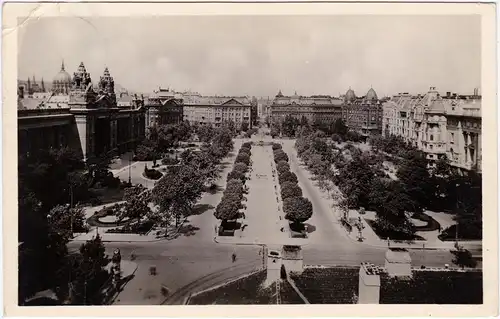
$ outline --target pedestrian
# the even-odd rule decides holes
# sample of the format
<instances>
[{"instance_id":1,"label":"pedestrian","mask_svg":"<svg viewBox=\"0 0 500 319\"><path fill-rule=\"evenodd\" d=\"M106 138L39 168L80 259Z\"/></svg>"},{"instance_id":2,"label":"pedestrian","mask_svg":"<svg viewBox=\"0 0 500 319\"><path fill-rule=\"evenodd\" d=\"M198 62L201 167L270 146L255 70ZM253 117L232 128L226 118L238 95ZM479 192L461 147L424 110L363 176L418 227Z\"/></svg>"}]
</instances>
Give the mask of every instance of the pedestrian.
<instances>
[{"instance_id":1,"label":"pedestrian","mask_svg":"<svg viewBox=\"0 0 500 319\"><path fill-rule=\"evenodd\" d=\"M234 251L232 254L232 262L234 263L236 260L236 255Z\"/></svg>"}]
</instances>

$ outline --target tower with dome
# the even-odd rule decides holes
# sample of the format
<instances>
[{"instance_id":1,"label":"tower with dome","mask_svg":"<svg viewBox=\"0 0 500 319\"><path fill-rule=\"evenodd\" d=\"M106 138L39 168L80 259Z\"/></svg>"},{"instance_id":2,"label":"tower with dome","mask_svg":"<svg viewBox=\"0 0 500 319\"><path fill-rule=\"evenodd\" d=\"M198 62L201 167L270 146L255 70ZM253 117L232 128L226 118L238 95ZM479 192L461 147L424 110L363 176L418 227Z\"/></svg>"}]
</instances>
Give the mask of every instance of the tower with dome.
<instances>
[{"instance_id":1,"label":"tower with dome","mask_svg":"<svg viewBox=\"0 0 500 319\"><path fill-rule=\"evenodd\" d=\"M56 94L68 95L71 87L71 77L68 72L65 71L65 68L64 59L61 64L61 68L59 72L54 78L52 82L52 91L55 95Z\"/></svg>"},{"instance_id":2,"label":"tower with dome","mask_svg":"<svg viewBox=\"0 0 500 319\"><path fill-rule=\"evenodd\" d=\"M365 138L371 136L380 134L382 129L382 105L375 90L371 87L364 96L357 97L353 89L349 87L349 88L344 96L344 101L342 115L344 122L348 128L361 134L361 136Z\"/></svg>"}]
</instances>

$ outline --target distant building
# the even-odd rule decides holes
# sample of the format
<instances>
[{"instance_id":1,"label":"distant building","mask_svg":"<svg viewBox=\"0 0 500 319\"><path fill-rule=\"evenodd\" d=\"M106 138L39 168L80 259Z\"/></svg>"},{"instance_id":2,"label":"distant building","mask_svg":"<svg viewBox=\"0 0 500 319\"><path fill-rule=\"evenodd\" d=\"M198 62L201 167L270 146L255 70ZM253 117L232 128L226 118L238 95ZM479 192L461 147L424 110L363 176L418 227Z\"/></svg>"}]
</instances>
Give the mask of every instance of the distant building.
<instances>
[{"instance_id":1,"label":"distant building","mask_svg":"<svg viewBox=\"0 0 500 319\"><path fill-rule=\"evenodd\" d=\"M340 99L325 95L323 96L299 96L296 91L295 94L291 96L284 96L280 90L270 105L269 112L270 121L272 125L280 125L288 115L300 121L304 118L311 124L319 122L326 123L332 123L336 120L342 118L342 102Z\"/></svg>"},{"instance_id":2,"label":"distant building","mask_svg":"<svg viewBox=\"0 0 500 319\"><path fill-rule=\"evenodd\" d=\"M350 87L344 96L342 110L342 117L347 127L351 130L357 131L357 132L366 137L380 134L382 130L382 105L374 89L370 88L366 95L362 97L357 97L354 91Z\"/></svg>"},{"instance_id":3,"label":"distant building","mask_svg":"<svg viewBox=\"0 0 500 319\"><path fill-rule=\"evenodd\" d=\"M439 94L435 88L431 87L425 95L411 95L407 93L399 93L383 104L383 134L400 136L426 153L429 160L433 162L446 155L453 166L465 171L474 170L481 172L481 97L477 88L472 95L462 95L447 93L443 96Z\"/></svg>"},{"instance_id":4,"label":"distant building","mask_svg":"<svg viewBox=\"0 0 500 319\"><path fill-rule=\"evenodd\" d=\"M258 119L262 122L265 122L269 115L269 111L272 103L272 100L268 97L266 98L258 98L257 101L257 115Z\"/></svg>"},{"instance_id":5,"label":"distant building","mask_svg":"<svg viewBox=\"0 0 500 319\"><path fill-rule=\"evenodd\" d=\"M106 153L115 152L123 152L134 147L135 143L144 137L144 112L143 101L136 99L128 107L118 107L114 87L114 80L106 67L103 75L98 82L97 93L93 86L90 75L82 62L71 79L69 90L64 65L54 79L53 84L53 91L49 93L24 95L24 88L19 87L18 96L18 125L19 137L18 142L20 154L33 155L41 150L66 146L75 148L81 155L84 160Z\"/></svg>"},{"instance_id":6,"label":"distant building","mask_svg":"<svg viewBox=\"0 0 500 319\"><path fill-rule=\"evenodd\" d=\"M35 76L33 75L32 79L28 78L27 81L21 81L23 80L18 81L18 95L21 94L25 97L31 97L35 94L40 93L45 93L47 92L43 78L42 78L40 83L41 84L37 83Z\"/></svg>"},{"instance_id":7,"label":"distant building","mask_svg":"<svg viewBox=\"0 0 500 319\"><path fill-rule=\"evenodd\" d=\"M173 124L177 124L183 121L183 99L182 94L177 93L172 90L159 88L160 89L154 91L145 101L146 109L146 127L149 127L157 125Z\"/></svg>"},{"instance_id":8,"label":"distant building","mask_svg":"<svg viewBox=\"0 0 500 319\"><path fill-rule=\"evenodd\" d=\"M252 105L250 100L248 97L226 96L203 96L198 93L186 92L182 94L183 98L183 119L192 124L210 124L219 127L223 122L233 121L238 129L243 123L248 123L249 129L252 125L251 120L251 113Z\"/></svg>"}]
</instances>

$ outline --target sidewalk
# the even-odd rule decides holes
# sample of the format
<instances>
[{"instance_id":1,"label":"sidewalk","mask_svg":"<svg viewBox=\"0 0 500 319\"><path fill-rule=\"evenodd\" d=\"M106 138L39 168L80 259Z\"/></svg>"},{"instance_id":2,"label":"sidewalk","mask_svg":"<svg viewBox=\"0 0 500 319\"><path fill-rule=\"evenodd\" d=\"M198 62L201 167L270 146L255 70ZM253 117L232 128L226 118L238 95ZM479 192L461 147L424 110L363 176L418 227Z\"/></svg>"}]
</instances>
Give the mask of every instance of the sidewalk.
<instances>
[{"instance_id":1,"label":"sidewalk","mask_svg":"<svg viewBox=\"0 0 500 319\"><path fill-rule=\"evenodd\" d=\"M216 243L220 244L243 245L255 245L278 246L289 245L302 246L306 246L310 244L307 238L295 238L283 237L274 239L268 239L264 241L253 238L242 238L235 236L215 236L213 240Z\"/></svg>"}]
</instances>

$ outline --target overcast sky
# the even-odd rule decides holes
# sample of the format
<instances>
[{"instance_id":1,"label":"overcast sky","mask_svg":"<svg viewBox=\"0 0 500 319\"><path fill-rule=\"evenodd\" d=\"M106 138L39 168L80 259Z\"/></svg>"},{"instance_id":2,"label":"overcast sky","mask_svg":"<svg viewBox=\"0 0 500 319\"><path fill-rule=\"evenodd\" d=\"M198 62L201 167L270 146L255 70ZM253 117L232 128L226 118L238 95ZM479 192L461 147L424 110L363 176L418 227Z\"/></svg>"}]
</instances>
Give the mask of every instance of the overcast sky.
<instances>
[{"instance_id":1,"label":"overcast sky","mask_svg":"<svg viewBox=\"0 0 500 319\"><path fill-rule=\"evenodd\" d=\"M117 83L130 90L147 93L161 85L180 91L190 89L204 94L274 96L280 88L284 94L324 94L337 95L352 87L358 95L364 95L371 85L381 95L389 95L399 92L423 93L432 85L442 92L472 93L474 87L480 87L481 43L480 16L467 16L199 16L164 16L153 18L43 18L27 23L19 35L19 79L34 75L51 82L64 59L67 71L72 75L82 60L96 84L106 65Z\"/></svg>"}]
</instances>

